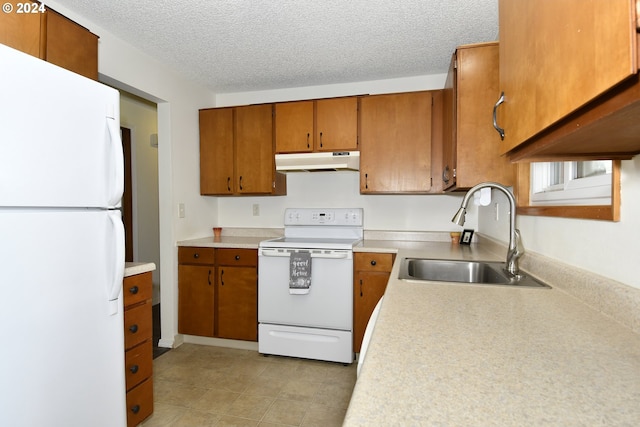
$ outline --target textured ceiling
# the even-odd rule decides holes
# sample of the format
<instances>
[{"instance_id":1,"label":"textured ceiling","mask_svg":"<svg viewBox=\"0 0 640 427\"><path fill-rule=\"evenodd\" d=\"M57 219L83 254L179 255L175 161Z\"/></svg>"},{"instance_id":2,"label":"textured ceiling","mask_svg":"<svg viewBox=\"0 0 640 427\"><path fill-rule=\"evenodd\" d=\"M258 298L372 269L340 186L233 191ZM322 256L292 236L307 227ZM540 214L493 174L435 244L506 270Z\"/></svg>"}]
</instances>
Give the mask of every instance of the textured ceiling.
<instances>
[{"instance_id":1,"label":"textured ceiling","mask_svg":"<svg viewBox=\"0 0 640 427\"><path fill-rule=\"evenodd\" d=\"M179 73L208 87L217 93L225 93L343 83L445 73L456 45L495 40L498 33L497 0L199 0L55 0L61 5L86 18L174 69Z\"/></svg>"}]
</instances>

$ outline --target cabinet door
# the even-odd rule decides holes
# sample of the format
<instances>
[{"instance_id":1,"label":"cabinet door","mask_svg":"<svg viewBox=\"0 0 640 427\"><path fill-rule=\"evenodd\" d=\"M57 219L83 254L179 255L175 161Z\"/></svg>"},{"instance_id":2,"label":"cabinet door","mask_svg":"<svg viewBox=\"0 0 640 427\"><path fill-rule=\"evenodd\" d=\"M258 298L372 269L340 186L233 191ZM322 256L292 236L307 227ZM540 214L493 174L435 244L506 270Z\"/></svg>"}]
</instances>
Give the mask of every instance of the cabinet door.
<instances>
[{"instance_id":1,"label":"cabinet door","mask_svg":"<svg viewBox=\"0 0 640 427\"><path fill-rule=\"evenodd\" d=\"M293 102L279 103L275 104L275 135L276 153L312 152L314 146L314 134L313 130L314 120L314 101L301 101L299 102Z\"/></svg>"},{"instance_id":2,"label":"cabinet door","mask_svg":"<svg viewBox=\"0 0 640 427\"><path fill-rule=\"evenodd\" d=\"M498 108L499 125L505 129L505 137L501 144L501 153L507 152L614 86L637 71L636 55L635 0L618 0L585 2L581 0L546 1L540 0L527 0L523 1L499 0L500 53L500 89L505 95L505 103Z\"/></svg>"},{"instance_id":3,"label":"cabinet door","mask_svg":"<svg viewBox=\"0 0 640 427\"><path fill-rule=\"evenodd\" d=\"M215 274L213 266L188 265L178 264L178 285L179 291L178 314L178 333L193 335L214 337L214 286Z\"/></svg>"},{"instance_id":4,"label":"cabinet door","mask_svg":"<svg viewBox=\"0 0 640 427\"><path fill-rule=\"evenodd\" d=\"M273 192L275 169L272 104L265 104L235 108L236 117L235 128L236 158L235 163L237 192L251 194L269 194Z\"/></svg>"},{"instance_id":5,"label":"cabinet door","mask_svg":"<svg viewBox=\"0 0 640 427\"><path fill-rule=\"evenodd\" d=\"M323 99L316 101L316 128L315 149L318 151L345 151L358 149L358 97L346 97L342 98Z\"/></svg>"},{"instance_id":6,"label":"cabinet door","mask_svg":"<svg viewBox=\"0 0 640 427\"><path fill-rule=\"evenodd\" d=\"M361 134L360 189L361 193L425 193L431 189L431 130L432 96L431 92L411 92L405 93L363 97L361 101Z\"/></svg>"},{"instance_id":7,"label":"cabinet door","mask_svg":"<svg viewBox=\"0 0 640 427\"><path fill-rule=\"evenodd\" d=\"M11 4L13 11L12 13L0 13L0 43L21 51L36 57L42 58L40 46L41 32L41 20L45 20L43 14L39 13L16 13L18 6L18 1L13 0L8 2L3 2L4 5Z\"/></svg>"},{"instance_id":8,"label":"cabinet door","mask_svg":"<svg viewBox=\"0 0 640 427\"><path fill-rule=\"evenodd\" d=\"M89 78L96 80L98 79L98 37L90 32L85 28L52 10L48 9L46 13L46 37L45 60Z\"/></svg>"},{"instance_id":9,"label":"cabinet door","mask_svg":"<svg viewBox=\"0 0 640 427\"><path fill-rule=\"evenodd\" d=\"M233 108L212 109L200 110L199 115L200 141L200 194L205 195L216 195L233 194L235 182L234 171L233 126Z\"/></svg>"},{"instance_id":10,"label":"cabinet door","mask_svg":"<svg viewBox=\"0 0 640 427\"><path fill-rule=\"evenodd\" d=\"M221 338L236 339L252 341L257 341L257 269L253 267L238 267L220 266L218 274L218 317L217 336Z\"/></svg>"},{"instance_id":11,"label":"cabinet door","mask_svg":"<svg viewBox=\"0 0 640 427\"><path fill-rule=\"evenodd\" d=\"M498 56L499 48L497 43L464 46L459 48L456 53L457 62L456 83L454 87L455 105L455 129L453 137L455 160L454 165L455 175L452 179L457 190L469 188L481 182L492 181L511 187L515 182L515 165L510 163L507 157L501 155L499 150L500 138L497 132L493 129L491 118L487 113L493 106L498 88L499 72L498 68L499 60Z\"/></svg>"},{"instance_id":12,"label":"cabinet door","mask_svg":"<svg viewBox=\"0 0 640 427\"><path fill-rule=\"evenodd\" d=\"M370 317L377 303L384 294L389 278L390 274L387 272L360 271L356 273L356 282L354 288L354 352L359 352L366 327Z\"/></svg>"}]
</instances>

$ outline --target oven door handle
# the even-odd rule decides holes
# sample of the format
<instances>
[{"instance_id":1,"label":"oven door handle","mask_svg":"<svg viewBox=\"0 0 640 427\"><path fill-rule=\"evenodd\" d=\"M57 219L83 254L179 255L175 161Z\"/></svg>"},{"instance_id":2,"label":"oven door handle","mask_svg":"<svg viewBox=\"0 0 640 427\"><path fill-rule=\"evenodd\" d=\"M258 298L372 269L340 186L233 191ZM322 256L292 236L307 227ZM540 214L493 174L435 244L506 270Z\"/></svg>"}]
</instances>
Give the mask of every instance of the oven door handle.
<instances>
[{"instance_id":1,"label":"oven door handle","mask_svg":"<svg viewBox=\"0 0 640 427\"><path fill-rule=\"evenodd\" d=\"M336 252L311 252L311 258L328 259L350 259L350 251L338 251ZM290 257L292 250L286 250L268 249L264 248L260 250L260 256L271 257Z\"/></svg>"}]
</instances>

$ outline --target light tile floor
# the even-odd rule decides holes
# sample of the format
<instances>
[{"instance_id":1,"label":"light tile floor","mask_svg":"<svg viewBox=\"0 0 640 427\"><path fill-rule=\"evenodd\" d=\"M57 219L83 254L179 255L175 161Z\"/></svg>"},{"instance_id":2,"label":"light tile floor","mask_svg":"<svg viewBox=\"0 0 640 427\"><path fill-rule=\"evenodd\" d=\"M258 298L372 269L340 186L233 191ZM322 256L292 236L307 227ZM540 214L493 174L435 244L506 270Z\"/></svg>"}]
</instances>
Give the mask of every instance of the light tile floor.
<instances>
[{"instance_id":1,"label":"light tile floor","mask_svg":"<svg viewBox=\"0 0 640 427\"><path fill-rule=\"evenodd\" d=\"M188 344L184 344L154 359L154 414L142 424L143 427L166 426L242 426L263 427L286 426L341 426L345 415L356 379L356 363L346 367L342 364L276 356L263 356L254 351Z\"/></svg>"}]
</instances>

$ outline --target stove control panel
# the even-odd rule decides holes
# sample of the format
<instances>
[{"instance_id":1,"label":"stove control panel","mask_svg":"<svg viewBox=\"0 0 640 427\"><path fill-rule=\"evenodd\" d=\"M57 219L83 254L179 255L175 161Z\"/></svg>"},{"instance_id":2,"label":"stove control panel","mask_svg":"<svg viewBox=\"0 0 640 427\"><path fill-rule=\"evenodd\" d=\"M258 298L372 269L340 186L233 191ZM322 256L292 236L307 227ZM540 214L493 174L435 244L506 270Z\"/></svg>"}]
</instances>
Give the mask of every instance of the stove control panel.
<instances>
[{"instance_id":1,"label":"stove control panel","mask_svg":"<svg viewBox=\"0 0 640 427\"><path fill-rule=\"evenodd\" d=\"M331 226L338 226L363 227L363 208L331 208L327 209L305 208L288 208L285 212L285 226L320 226L324 225Z\"/></svg>"}]
</instances>

